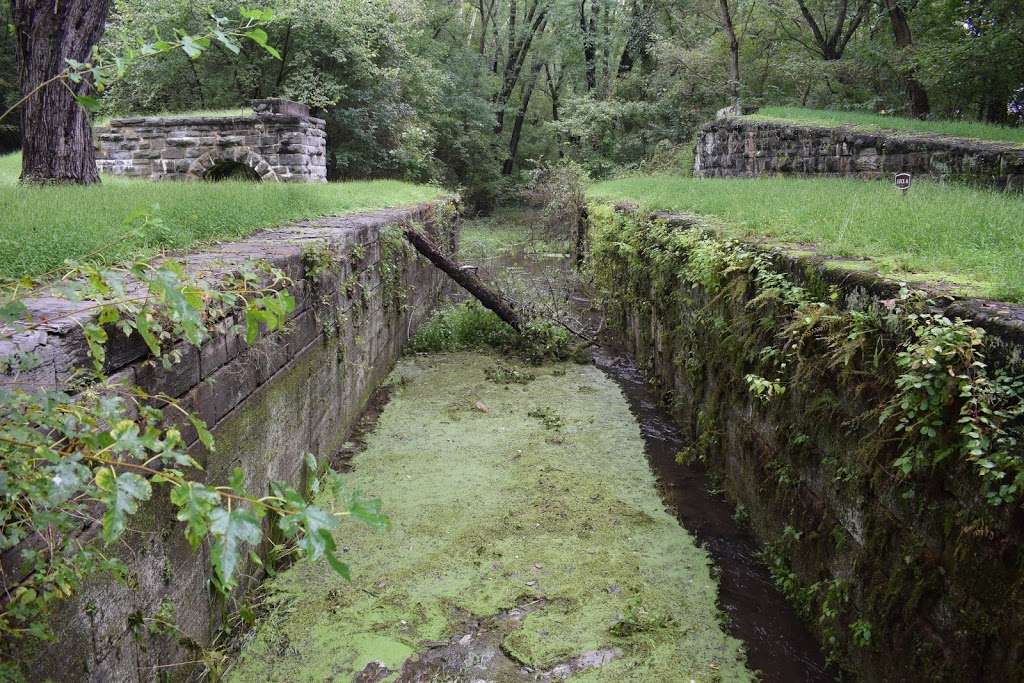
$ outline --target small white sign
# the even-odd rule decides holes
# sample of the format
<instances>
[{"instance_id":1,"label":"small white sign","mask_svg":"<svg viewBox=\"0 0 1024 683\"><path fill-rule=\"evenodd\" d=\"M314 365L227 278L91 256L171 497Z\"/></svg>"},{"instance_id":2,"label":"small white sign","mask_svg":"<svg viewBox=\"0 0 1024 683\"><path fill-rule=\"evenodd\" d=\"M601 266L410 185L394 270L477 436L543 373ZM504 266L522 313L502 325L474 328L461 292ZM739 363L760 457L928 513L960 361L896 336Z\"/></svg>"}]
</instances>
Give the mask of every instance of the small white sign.
<instances>
[{"instance_id":1,"label":"small white sign","mask_svg":"<svg viewBox=\"0 0 1024 683\"><path fill-rule=\"evenodd\" d=\"M904 192L910 189L912 182L912 174L904 172L895 174L895 186L900 190Z\"/></svg>"}]
</instances>

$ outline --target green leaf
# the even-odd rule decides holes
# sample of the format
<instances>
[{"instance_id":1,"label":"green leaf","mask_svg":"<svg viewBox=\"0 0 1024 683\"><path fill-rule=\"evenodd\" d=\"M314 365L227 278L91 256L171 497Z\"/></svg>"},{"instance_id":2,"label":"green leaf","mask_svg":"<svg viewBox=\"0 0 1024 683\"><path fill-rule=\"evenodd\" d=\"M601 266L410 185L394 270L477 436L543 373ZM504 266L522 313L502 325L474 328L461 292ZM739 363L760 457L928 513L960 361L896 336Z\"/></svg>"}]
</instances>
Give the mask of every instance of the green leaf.
<instances>
[{"instance_id":1,"label":"green leaf","mask_svg":"<svg viewBox=\"0 0 1024 683\"><path fill-rule=\"evenodd\" d=\"M267 9L243 7L239 10L241 17L260 22L267 22L272 21L274 17L274 13L272 9Z\"/></svg>"},{"instance_id":2,"label":"green leaf","mask_svg":"<svg viewBox=\"0 0 1024 683\"><path fill-rule=\"evenodd\" d=\"M95 97L87 95L76 95L74 98L77 103L84 108L91 111L94 111L98 109L100 105L100 100Z\"/></svg>"},{"instance_id":3,"label":"green leaf","mask_svg":"<svg viewBox=\"0 0 1024 683\"><path fill-rule=\"evenodd\" d=\"M193 60L197 59L209 45L209 40L205 38L199 38L186 34L181 36L180 41L180 48Z\"/></svg>"},{"instance_id":4,"label":"green leaf","mask_svg":"<svg viewBox=\"0 0 1024 683\"><path fill-rule=\"evenodd\" d=\"M231 488L236 495L243 496L245 495L245 475L243 470L239 467L235 467L232 471L229 480L229 484Z\"/></svg>"},{"instance_id":5,"label":"green leaf","mask_svg":"<svg viewBox=\"0 0 1024 683\"><path fill-rule=\"evenodd\" d=\"M51 486L47 496L47 503L52 506L58 505L68 500L80 490L90 477L91 471L75 459L66 459L49 468L47 475Z\"/></svg>"},{"instance_id":6,"label":"green leaf","mask_svg":"<svg viewBox=\"0 0 1024 683\"><path fill-rule=\"evenodd\" d=\"M102 519L102 535L106 542L110 543L122 535L127 525L127 518L138 511L138 503L149 499L152 491L149 481L136 473L123 473L118 475L108 468L103 468L96 472L95 482L99 492L98 499L108 507Z\"/></svg>"},{"instance_id":7,"label":"green leaf","mask_svg":"<svg viewBox=\"0 0 1024 683\"><path fill-rule=\"evenodd\" d=\"M180 521L186 522L186 537L193 548L197 548L209 532L212 521L211 514L220 501L220 497L216 492L201 484L193 482L188 482L173 489L170 495L171 500L179 509L176 518Z\"/></svg>"},{"instance_id":8,"label":"green leaf","mask_svg":"<svg viewBox=\"0 0 1024 683\"><path fill-rule=\"evenodd\" d=\"M279 519L278 526L287 537L297 538L297 545L306 555L310 559L314 561L335 550L335 543L330 531L337 526L337 521L334 516L320 508L312 505L304 505L292 514L283 516Z\"/></svg>"},{"instance_id":9,"label":"green leaf","mask_svg":"<svg viewBox=\"0 0 1024 683\"><path fill-rule=\"evenodd\" d=\"M143 310L136 315L135 322L135 327L146 344L153 356L158 357L162 355L162 349L159 341L152 331L149 310Z\"/></svg>"},{"instance_id":10,"label":"green leaf","mask_svg":"<svg viewBox=\"0 0 1024 683\"><path fill-rule=\"evenodd\" d=\"M218 586L225 591L234 585L234 575L246 545L257 545L262 537L261 527L256 517L248 510L236 508L228 511L223 508L216 508L210 513L211 521L210 532L214 539L211 551L211 557L215 571Z\"/></svg>"},{"instance_id":11,"label":"green leaf","mask_svg":"<svg viewBox=\"0 0 1024 683\"><path fill-rule=\"evenodd\" d=\"M254 28L244 34L249 39L261 46L267 46L268 34L263 28Z\"/></svg>"},{"instance_id":12,"label":"green leaf","mask_svg":"<svg viewBox=\"0 0 1024 683\"><path fill-rule=\"evenodd\" d=\"M218 29L213 31L213 34L216 40L220 43L228 50L234 54L239 54L240 50L240 46L233 38L222 31Z\"/></svg>"},{"instance_id":13,"label":"green leaf","mask_svg":"<svg viewBox=\"0 0 1024 683\"><path fill-rule=\"evenodd\" d=\"M104 346L108 339L107 333L104 328L94 323L89 323L84 326L83 330L90 354L97 369L101 369L105 360L105 350Z\"/></svg>"},{"instance_id":14,"label":"green leaf","mask_svg":"<svg viewBox=\"0 0 1024 683\"><path fill-rule=\"evenodd\" d=\"M381 503L380 499L366 500L354 495L349 506L349 511L353 518L375 528L386 528L390 523L389 518L381 512Z\"/></svg>"},{"instance_id":15,"label":"green leaf","mask_svg":"<svg viewBox=\"0 0 1024 683\"><path fill-rule=\"evenodd\" d=\"M0 323L9 324L28 317L28 308L21 300L13 300L5 303L0 307Z\"/></svg>"},{"instance_id":16,"label":"green leaf","mask_svg":"<svg viewBox=\"0 0 1024 683\"><path fill-rule=\"evenodd\" d=\"M275 48L268 44L268 36L265 30L258 28L254 28L244 34L249 39L256 43L276 59L281 60L281 53Z\"/></svg>"},{"instance_id":17,"label":"green leaf","mask_svg":"<svg viewBox=\"0 0 1024 683\"><path fill-rule=\"evenodd\" d=\"M346 580L351 581L351 574L348 565L338 559L335 555L328 553L325 557L329 565L332 569Z\"/></svg>"},{"instance_id":18,"label":"green leaf","mask_svg":"<svg viewBox=\"0 0 1024 683\"><path fill-rule=\"evenodd\" d=\"M215 452L215 441L213 436L208 430L205 422L193 414L189 414L188 418L197 433L199 440L206 449L211 453Z\"/></svg>"}]
</instances>

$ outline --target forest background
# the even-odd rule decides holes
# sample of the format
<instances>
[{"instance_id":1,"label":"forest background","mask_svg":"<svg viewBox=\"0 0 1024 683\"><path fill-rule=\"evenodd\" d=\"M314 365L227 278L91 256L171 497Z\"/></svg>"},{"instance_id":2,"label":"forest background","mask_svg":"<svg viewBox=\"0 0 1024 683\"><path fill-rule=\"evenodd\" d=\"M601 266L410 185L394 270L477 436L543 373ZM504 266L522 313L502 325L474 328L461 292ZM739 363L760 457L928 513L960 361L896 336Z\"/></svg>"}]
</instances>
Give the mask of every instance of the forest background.
<instances>
[{"instance_id":1,"label":"forest background","mask_svg":"<svg viewBox=\"0 0 1024 683\"><path fill-rule=\"evenodd\" d=\"M239 108L256 98L280 96L307 103L328 122L330 178L397 178L461 188L471 206L486 211L537 166L559 160L577 163L594 179L635 171L685 171L691 160L696 129L722 106L740 101L744 106L783 105L874 112L923 118L968 119L1018 126L1024 123L1024 4L1017 0L474 0L272 0L247 4L272 9L274 18L265 28L281 59L250 43L237 54L216 43L200 61L180 50L161 59L138 60L102 98L98 116ZM201 28L212 16L237 12L238 3L191 0L116 0L101 46L115 53L146 40ZM18 101L13 29L0 34L0 105ZM0 152L17 149L20 133L15 116L0 123ZM11 8L5 4L0 11L9 25Z\"/></svg>"}]
</instances>

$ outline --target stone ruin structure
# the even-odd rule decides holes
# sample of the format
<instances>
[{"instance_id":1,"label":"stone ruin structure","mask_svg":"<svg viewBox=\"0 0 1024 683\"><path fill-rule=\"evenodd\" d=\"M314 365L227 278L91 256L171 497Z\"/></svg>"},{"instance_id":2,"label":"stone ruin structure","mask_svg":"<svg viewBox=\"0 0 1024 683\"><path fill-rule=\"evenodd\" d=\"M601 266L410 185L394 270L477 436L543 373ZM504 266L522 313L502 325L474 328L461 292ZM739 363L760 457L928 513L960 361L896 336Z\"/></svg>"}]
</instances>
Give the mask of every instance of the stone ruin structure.
<instances>
[{"instance_id":1,"label":"stone ruin structure","mask_svg":"<svg viewBox=\"0 0 1024 683\"><path fill-rule=\"evenodd\" d=\"M940 181L957 181L1009 191L1024 191L1024 148L1018 145L892 130L869 132L850 127L833 127L751 119L737 115L735 110L722 110L718 119L702 126L697 144L694 173L700 177L744 177L781 174L847 176L869 179L892 178L893 174L903 172Z\"/></svg>"},{"instance_id":2,"label":"stone ruin structure","mask_svg":"<svg viewBox=\"0 0 1024 683\"><path fill-rule=\"evenodd\" d=\"M206 117L137 117L113 119L107 127L97 129L95 133L97 165L101 171L120 176L161 180L219 179L230 175L268 182L326 182L326 142L325 121L311 116L307 105L280 99L253 100L253 115Z\"/></svg>"}]
</instances>

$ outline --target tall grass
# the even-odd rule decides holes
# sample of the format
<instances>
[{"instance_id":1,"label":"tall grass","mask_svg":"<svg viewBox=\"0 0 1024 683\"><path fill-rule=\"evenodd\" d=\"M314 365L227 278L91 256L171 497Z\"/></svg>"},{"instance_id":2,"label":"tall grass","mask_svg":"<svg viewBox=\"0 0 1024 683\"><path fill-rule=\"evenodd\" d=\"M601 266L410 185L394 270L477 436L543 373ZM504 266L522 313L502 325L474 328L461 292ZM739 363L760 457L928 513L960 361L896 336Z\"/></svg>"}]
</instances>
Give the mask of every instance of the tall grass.
<instances>
[{"instance_id":1,"label":"tall grass","mask_svg":"<svg viewBox=\"0 0 1024 683\"><path fill-rule=\"evenodd\" d=\"M756 236L787 243L812 243L833 256L869 257L885 272L919 279L948 281L960 292L1024 302L1024 196L918 180L905 198L888 183L835 178L811 178L701 179L673 176L646 176L603 182L590 188L591 198L633 201L650 208L687 212L711 217L731 235Z\"/></svg>"},{"instance_id":2,"label":"tall grass","mask_svg":"<svg viewBox=\"0 0 1024 683\"><path fill-rule=\"evenodd\" d=\"M890 116L865 112L805 109L792 107L766 107L747 117L756 120L777 120L815 125L833 126L847 126L872 131L888 129L917 133L934 134L989 141L1006 142L1024 146L1024 129L972 121L940 120L923 120Z\"/></svg>"},{"instance_id":3,"label":"tall grass","mask_svg":"<svg viewBox=\"0 0 1024 683\"><path fill-rule=\"evenodd\" d=\"M442 189L395 181L364 181L324 184L223 182L217 183L177 183L105 178L99 186L26 187L16 184L21 162L16 155L0 157L0 279L43 275L60 268L65 259L86 259L107 264L166 249L186 249L202 243L241 237L258 229L302 219L422 202L442 195Z\"/></svg>"}]
</instances>

